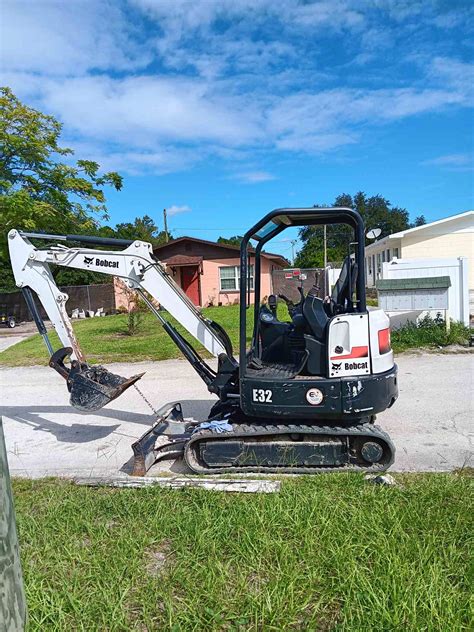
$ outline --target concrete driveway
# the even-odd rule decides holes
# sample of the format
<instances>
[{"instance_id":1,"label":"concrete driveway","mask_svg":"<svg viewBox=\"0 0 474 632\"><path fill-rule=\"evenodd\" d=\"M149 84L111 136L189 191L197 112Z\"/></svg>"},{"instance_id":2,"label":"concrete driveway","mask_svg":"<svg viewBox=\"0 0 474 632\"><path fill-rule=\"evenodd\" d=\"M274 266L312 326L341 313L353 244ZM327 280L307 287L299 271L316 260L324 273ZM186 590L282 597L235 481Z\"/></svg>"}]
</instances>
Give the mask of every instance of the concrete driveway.
<instances>
[{"instance_id":1,"label":"concrete driveway","mask_svg":"<svg viewBox=\"0 0 474 632\"><path fill-rule=\"evenodd\" d=\"M36 324L29 322L23 322L18 324L15 328L11 329L2 324L0 330L0 352L1 352L23 340L29 338L33 333L37 333ZM48 322L46 327L50 328L50 323Z\"/></svg>"},{"instance_id":2,"label":"concrete driveway","mask_svg":"<svg viewBox=\"0 0 474 632\"><path fill-rule=\"evenodd\" d=\"M148 429L153 420L152 413L138 393L133 388L96 414L82 414L69 406L67 389L62 378L47 367L2 368L0 372L1 405L11 473L15 475L38 477L47 475L86 476L113 475L123 470L131 456L131 444ZM390 433L398 451L393 471L441 471L474 464L474 443L472 420L474 416L473 385L474 354L424 354L420 355L402 355L398 357L400 396L393 408L379 416L378 423ZM147 371L138 385L156 408L175 400L182 401L185 416L204 420L214 399L186 360L173 360L164 362L109 365L111 370L125 376ZM154 474L165 471L182 472L184 467L180 462L164 461L152 469Z\"/></svg>"}]
</instances>

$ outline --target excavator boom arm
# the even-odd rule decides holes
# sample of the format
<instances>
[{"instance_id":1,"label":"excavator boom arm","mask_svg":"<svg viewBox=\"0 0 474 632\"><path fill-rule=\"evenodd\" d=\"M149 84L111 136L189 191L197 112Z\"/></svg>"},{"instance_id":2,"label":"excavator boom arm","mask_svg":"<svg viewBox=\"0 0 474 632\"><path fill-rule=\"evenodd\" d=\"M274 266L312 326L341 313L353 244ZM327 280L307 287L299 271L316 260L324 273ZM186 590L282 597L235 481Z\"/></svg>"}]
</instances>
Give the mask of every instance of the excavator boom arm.
<instances>
[{"instance_id":1,"label":"excavator boom arm","mask_svg":"<svg viewBox=\"0 0 474 632\"><path fill-rule=\"evenodd\" d=\"M29 288L35 292L41 302L63 345L72 349L72 357L81 363L85 360L66 311L67 294L60 291L55 282L49 264L65 267L104 273L120 278L130 290L145 290L153 299L163 307L198 341L215 357L226 351L223 343L209 323L166 271L163 265L153 257L151 244L140 241L131 242L124 250L118 251L56 245L43 249L38 249L31 243L26 235L17 230L10 230L8 237L11 262L17 286L21 288ZM46 238L50 240L65 241L68 237L51 235L44 236L28 233L30 237ZM90 242L95 238L89 237L73 236ZM98 240L112 245L114 240ZM117 240L118 245L122 245L127 242Z\"/></svg>"}]
</instances>

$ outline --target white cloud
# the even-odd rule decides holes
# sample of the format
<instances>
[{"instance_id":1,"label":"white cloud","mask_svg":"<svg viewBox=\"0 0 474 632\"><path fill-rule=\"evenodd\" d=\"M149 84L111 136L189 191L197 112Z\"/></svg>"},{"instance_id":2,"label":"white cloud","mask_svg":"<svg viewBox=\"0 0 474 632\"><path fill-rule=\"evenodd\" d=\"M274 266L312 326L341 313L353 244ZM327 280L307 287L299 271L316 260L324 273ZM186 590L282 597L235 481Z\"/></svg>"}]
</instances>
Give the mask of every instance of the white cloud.
<instances>
[{"instance_id":1,"label":"white cloud","mask_svg":"<svg viewBox=\"0 0 474 632\"><path fill-rule=\"evenodd\" d=\"M172 205L168 207L167 208L167 215L169 216L173 216L182 213L186 212L190 212L192 209L187 205Z\"/></svg>"},{"instance_id":2,"label":"white cloud","mask_svg":"<svg viewBox=\"0 0 474 632\"><path fill-rule=\"evenodd\" d=\"M464 101L466 105L471 105L474 100L474 64L447 57L441 57L439 56L434 58L429 68L429 76L435 81L454 90L457 94L462 95Z\"/></svg>"},{"instance_id":3,"label":"white cloud","mask_svg":"<svg viewBox=\"0 0 474 632\"><path fill-rule=\"evenodd\" d=\"M174 0L169 2L161 0L132 0L132 4L147 12L149 16L153 17L161 23L166 22L168 29L177 38L190 29L206 29L218 20L229 20L245 17L254 23L270 18L278 19L281 23L290 23L312 28L318 27L338 29L342 26L351 27L359 27L364 21L363 13L358 10L358 0L321 0L309 3L304 0L207 0L200 2L193 0Z\"/></svg>"},{"instance_id":4,"label":"white cloud","mask_svg":"<svg viewBox=\"0 0 474 632\"><path fill-rule=\"evenodd\" d=\"M146 46L139 44L132 38L124 16L116 3L106 1L97 3L92 0L77 0L66 2L47 2L20 0L3 0L0 28L2 66L10 71L22 71L43 73L49 75L76 75L92 69L99 70L131 70L146 66L152 59Z\"/></svg>"},{"instance_id":5,"label":"white cloud","mask_svg":"<svg viewBox=\"0 0 474 632\"><path fill-rule=\"evenodd\" d=\"M450 169L451 170L472 170L474 167L474 156L467 153L457 153L453 154L444 155L431 159L423 161L422 165L427 166L437 166Z\"/></svg>"},{"instance_id":6,"label":"white cloud","mask_svg":"<svg viewBox=\"0 0 474 632\"><path fill-rule=\"evenodd\" d=\"M266 171L250 171L246 172L239 173L231 177L237 180L244 183L254 184L264 182L275 180L276 176Z\"/></svg>"},{"instance_id":7,"label":"white cloud","mask_svg":"<svg viewBox=\"0 0 474 632\"><path fill-rule=\"evenodd\" d=\"M68 128L86 137L115 141L150 148L160 141L169 140L176 142L216 141L228 145L244 145L261 136L260 115L257 109L247 104L245 98L231 97L219 93L218 86L209 85L204 80L162 76L158 77L145 76L117 79L101 76L89 76L56 80L22 75L18 77L10 76L10 81L24 97L36 97L44 110L59 116Z\"/></svg>"},{"instance_id":8,"label":"white cloud","mask_svg":"<svg viewBox=\"0 0 474 632\"><path fill-rule=\"evenodd\" d=\"M357 142L363 132L362 126L385 123L463 103L466 97L463 91L448 89L429 89L403 88L401 89L363 90L359 89L340 89L310 93L301 93L282 98L278 104L268 112L268 127L278 148L310 152L326 151L340 146Z\"/></svg>"}]
</instances>

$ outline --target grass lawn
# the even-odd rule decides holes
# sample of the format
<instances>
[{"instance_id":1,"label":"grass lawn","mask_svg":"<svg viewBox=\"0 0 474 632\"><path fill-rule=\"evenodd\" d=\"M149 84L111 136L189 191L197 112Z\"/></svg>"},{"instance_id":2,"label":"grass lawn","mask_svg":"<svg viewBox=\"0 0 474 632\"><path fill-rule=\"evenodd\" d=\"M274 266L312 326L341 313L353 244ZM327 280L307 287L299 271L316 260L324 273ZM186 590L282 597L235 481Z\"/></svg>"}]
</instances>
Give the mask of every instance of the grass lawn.
<instances>
[{"instance_id":1,"label":"grass lawn","mask_svg":"<svg viewBox=\"0 0 474 632\"><path fill-rule=\"evenodd\" d=\"M148 360L156 361L181 357L180 353L155 317L150 313L144 313L140 331L131 337L127 333L127 315L119 315L73 321L74 330L89 363L130 362ZM0 353L0 365L21 366L47 364L48 356L42 338L37 334ZM235 350L238 354L239 326L239 305L227 307L213 307L202 310L205 316L221 324L229 334ZM166 319L177 327L205 357L210 355L171 317L165 314ZM253 321L253 310L248 310L248 338L249 340ZM56 334L52 332L50 338L55 349L61 346Z\"/></svg>"},{"instance_id":2,"label":"grass lawn","mask_svg":"<svg viewBox=\"0 0 474 632\"><path fill-rule=\"evenodd\" d=\"M148 360L156 361L180 357L180 353L154 316L146 312L143 316L141 329L133 336L127 335L127 315L120 315L73 321L74 329L88 362L93 363L130 362ZM449 335L443 326L429 319L422 326L408 325L392 332L392 346L395 352L413 349L445 346L451 344L465 344L469 336L469 330L460 323L453 323ZM47 352L41 337L37 334L0 353L0 365L13 366L22 366L47 364ZM239 305L205 308L203 312L205 316L221 324L228 333L234 346L234 351L238 354L239 328ZM166 318L175 325L205 357L210 355L181 327L168 314ZM249 308L247 322L247 341L250 340L253 321L253 310ZM278 308L278 315L281 320L288 320L287 309L281 303ZM51 333L51 339L55 350L61 346L55 333Z\"/></svg>"},{"instance_id":3,"label":"grass lawn","mask_svg":"<svg viewBox=\"0 0 474 632\"><path fill-rule=\"evenodd\" d=\"M380 487L367 484L360 475L332 474L284 480L279 495L229 494L197 490L87 488L52 479L42 481L14 480L14 491L31 631L171 630L176 631L371 631L404 632L472 630L472 576L468 574L472 560L474 501L472 478L465 474L397 475L398 487Z\"/></svg>"}]
</instances>

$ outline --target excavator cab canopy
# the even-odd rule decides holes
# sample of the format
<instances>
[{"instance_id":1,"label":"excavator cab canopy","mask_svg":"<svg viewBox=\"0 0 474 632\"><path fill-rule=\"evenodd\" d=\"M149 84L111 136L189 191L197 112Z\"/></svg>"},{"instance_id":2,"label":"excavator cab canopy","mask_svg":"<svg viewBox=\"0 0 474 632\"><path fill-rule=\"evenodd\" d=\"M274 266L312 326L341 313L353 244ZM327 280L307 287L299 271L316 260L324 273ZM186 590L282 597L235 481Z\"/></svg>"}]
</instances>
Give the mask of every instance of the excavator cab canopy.
<instances>
[{"instance_id":1,"label":"excavator cab canopy","mask_svg":"<svg viewBox=\"0 0 474 632\"><path fill-rule=\"evenodd\" d=\"M240 360L241 374L245 372L245 368L247 352L246 343L247 309L250 305L250 276L249 253L248 249L250 240L256 241L254 275L254 323L253 346L258 339L259 321L259 314L261 302L261 254L264 247L269 241L287 229L293 227L345 224L353 228L353 237L351 243L354 249L352 263L358 271L355 280L355 301L353 305L353 310L363 314L366 310L365 277L364 254L365 241L364 222L359 213L353 209L346 207L330 207L324 208L311 207L307 208L282 208L271 211L247 231L241 243L240 256ZM341 278L349 272L349 287L350 282L351 258L347 257L341 273Z\"/></svg>"}]
</instances>

